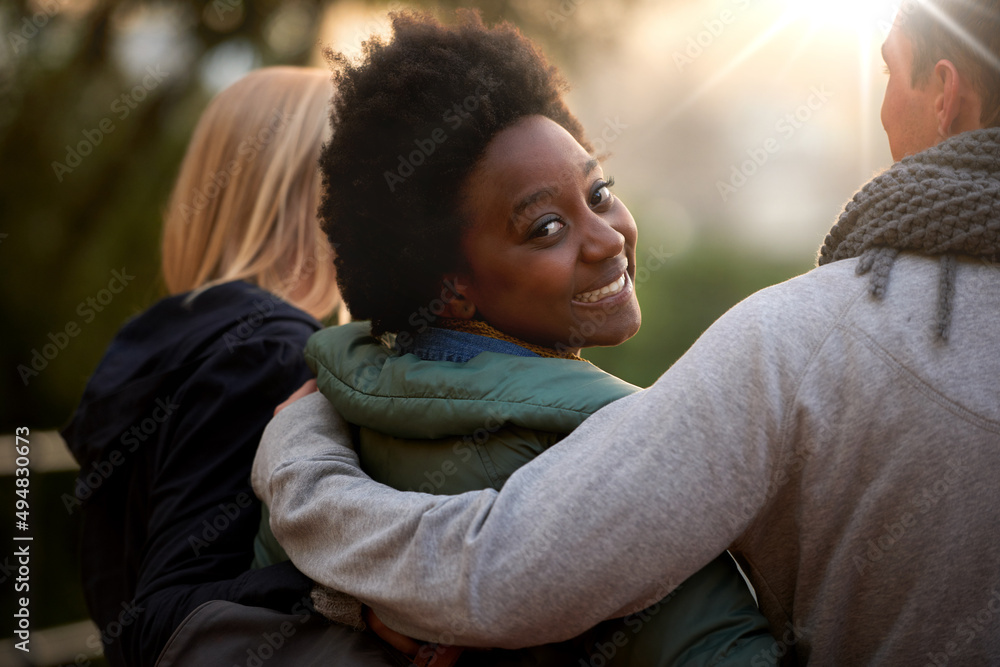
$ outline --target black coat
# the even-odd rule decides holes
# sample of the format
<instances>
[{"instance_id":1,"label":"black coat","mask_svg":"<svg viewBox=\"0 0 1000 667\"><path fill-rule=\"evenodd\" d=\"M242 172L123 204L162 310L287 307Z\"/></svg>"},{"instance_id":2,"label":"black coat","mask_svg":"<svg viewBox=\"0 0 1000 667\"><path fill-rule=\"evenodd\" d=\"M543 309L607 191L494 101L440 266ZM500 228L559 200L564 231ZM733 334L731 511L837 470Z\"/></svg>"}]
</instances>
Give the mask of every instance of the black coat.
<instances>
[{"instance_id":1,"label":"black coat","mask_svg":"<svg viewBox=\"0 0 1000 667\"><path fill-rule=\"evenodd\" d=\"M249 572L261 509L248 478L258 442L275 406L312 376L301 353L309 336L321 327L315 318L242 281L212 287L187 304L185 295L166 298L126 324L114 339L89 382L79 407L63 434L81 468L76 490L83 521L83 585L88 608L102 634L105 652L114 667L152 665L175 628L192 610L208 600L224 600L288 611L308 598L311 582L288 563Z\"/></svg>"}]
</instances>

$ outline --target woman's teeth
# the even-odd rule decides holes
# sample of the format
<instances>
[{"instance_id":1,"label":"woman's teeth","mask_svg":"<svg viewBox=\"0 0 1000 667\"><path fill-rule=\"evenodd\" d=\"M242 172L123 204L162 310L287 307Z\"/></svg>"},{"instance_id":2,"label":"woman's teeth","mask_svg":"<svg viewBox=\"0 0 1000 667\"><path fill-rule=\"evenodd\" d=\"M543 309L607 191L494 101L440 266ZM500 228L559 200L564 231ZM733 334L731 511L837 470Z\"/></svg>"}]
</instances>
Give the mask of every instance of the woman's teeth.
<instances>
[{"instance_id":1,"label":"woman's teeth","mask_svg":"<svg viewBox=\"0 0 1000 667\"><path fill-rule=\"evenodd\" d=\"M626 282L626 276L624 273L619 279L612 283L597 290L583 293L574 296L574 300L579 302L590 303L596 302L602 299L619 293L624 289Z\"/></svg>"}]
</instances>

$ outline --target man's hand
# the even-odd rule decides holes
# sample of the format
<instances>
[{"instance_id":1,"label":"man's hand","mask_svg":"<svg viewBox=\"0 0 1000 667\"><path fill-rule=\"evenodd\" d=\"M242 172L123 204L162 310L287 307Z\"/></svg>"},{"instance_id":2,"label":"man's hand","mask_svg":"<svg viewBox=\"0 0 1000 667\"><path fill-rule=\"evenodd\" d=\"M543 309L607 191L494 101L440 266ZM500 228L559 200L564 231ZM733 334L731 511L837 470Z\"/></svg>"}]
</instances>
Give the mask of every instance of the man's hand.
<instances>
[{"instance_id":1,"label":"man's hand","mask_svg":"<svg viewBox=\"0 0 1000 667\"><path fill-rule=\"evenodd\" d=\"M395 648L413 659L413 663L419 667L452 667L458 660L463 650L458 647L451 647L434 644L423 644L411 638L405 636L387 627L367 605L364 609L364 616L366 624L382 639Z\"/></svg>"},{"instance_id":2,"label":"man's hand","mask_svg":"<svg viewBox=\"0 0 1000 667\"><path fill-rule=\"evenodd\" d=\"M314 392L318 391L317 381L314 379L310 379L284 401L274 409L274 415L276 415L282 410L290 405L294 402Z\"/></svg>"}]
</instances>

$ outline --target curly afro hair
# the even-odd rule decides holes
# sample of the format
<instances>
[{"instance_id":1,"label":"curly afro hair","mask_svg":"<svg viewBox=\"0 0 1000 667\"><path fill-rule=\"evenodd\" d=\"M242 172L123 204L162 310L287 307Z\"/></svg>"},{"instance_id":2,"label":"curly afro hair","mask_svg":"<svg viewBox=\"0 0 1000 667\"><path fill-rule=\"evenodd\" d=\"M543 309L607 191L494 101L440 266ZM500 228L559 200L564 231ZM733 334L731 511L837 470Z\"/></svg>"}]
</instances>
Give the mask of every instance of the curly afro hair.
<instances>
[{"instance_id":1,"label":"curly afro hair","mask_svg":"<svg viewBox=\"0 0 1000 667\"><path fill-rule=\"evenodd\" d=\"M393 38L388 44L375 37L365 43L363 61L353 65L345 56L328 52L337 89L331 114L333 137L324 147L320 159L325 192L319 209L323 227L335 249L338 283L353 317L371 320L373 335L414 330L421 322L416 315L442 296L442 277L464 266L459 244L464 225L458 212L466 180L496 134L527 116L542 115L561 125L589 151L580 123L567 109L561 96L569 86L537 48L508 22L487 28L476 11L459 11L457 25L447 27L425 13L392 13Z\"/></svg>"}]
</instances>

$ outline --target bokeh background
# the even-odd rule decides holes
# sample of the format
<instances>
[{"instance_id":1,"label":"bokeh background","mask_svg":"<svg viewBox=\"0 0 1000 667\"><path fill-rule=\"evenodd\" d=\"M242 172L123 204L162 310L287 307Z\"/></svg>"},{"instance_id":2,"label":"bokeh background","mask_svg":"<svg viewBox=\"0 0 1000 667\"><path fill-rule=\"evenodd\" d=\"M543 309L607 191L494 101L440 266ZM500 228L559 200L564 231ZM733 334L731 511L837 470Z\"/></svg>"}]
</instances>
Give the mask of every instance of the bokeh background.
<instances>
[{"instance_id":1,"label":"bokeh background","mask_svg":"<svg viewBox=\"0 0 1000 667\"><path fill-rule=\"evenodd\" d=\"M370 34L388 35L387 11L409 7L427 9L446 17L455 6L478 7L488 20L510 19L542 46L571 82L570 104L606 159L605 168L640 225L638 290L645 323L636 338L617 348L589 351L586 356L607 370L641 386L650 384L724 311L752 292L811 269L823 238L850 195L892 160L878 117L885 80L878 51L896 13L892 1L869 0L490 0L479 2L364 2L360 0L30 0L3 0L0 4L0 489L0 619L0 638L12 636L13 431L26 425L32 432L32 653L15 652L10 639L0 641L0 665L100 664L76 579L79 561L76 516L65 508L62 495L72 493L73 465L54 432L66 423L104 349L122 323L165 294L158 275L160 215L195 121L212 95L253 68L277 64L324 66L321 50L326 46L356 55ZM119 295L105 291L115 271L135 276Z\"/></svg>"}]
</instances>

